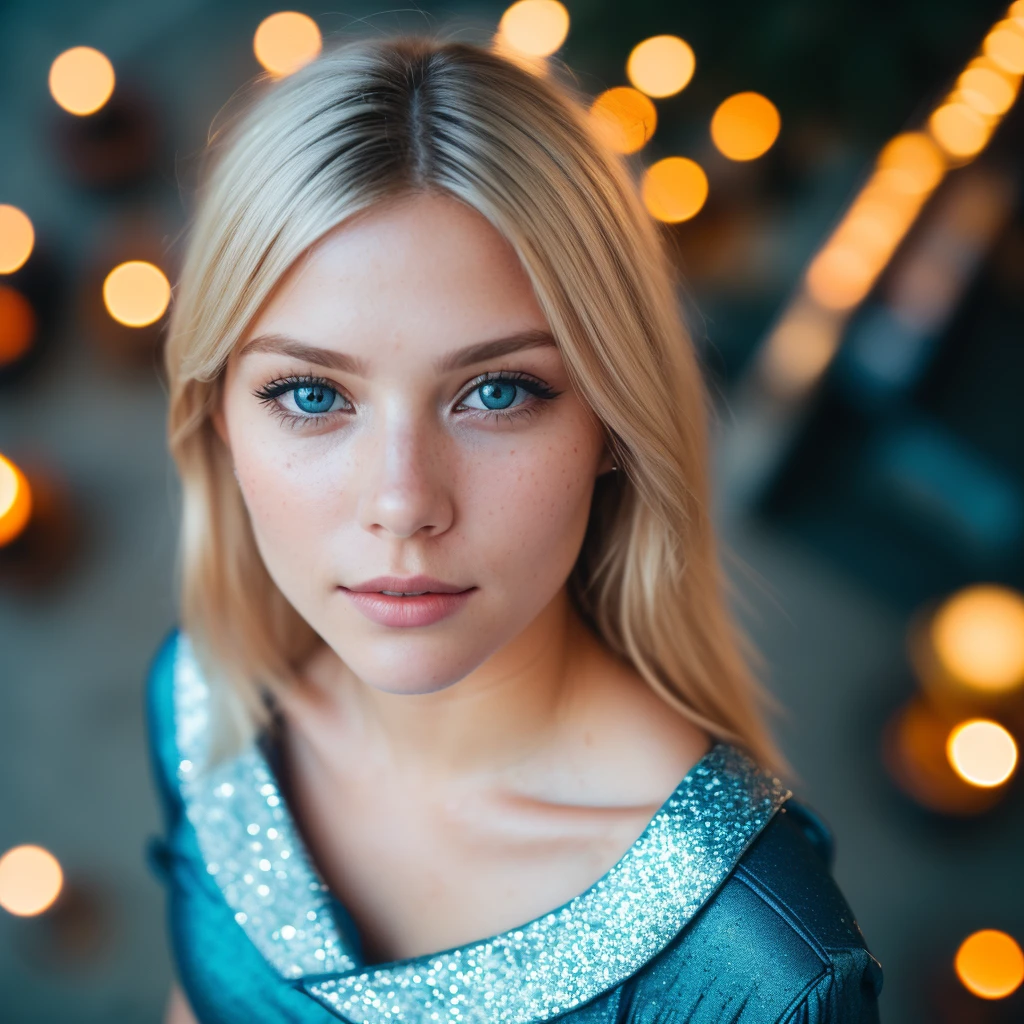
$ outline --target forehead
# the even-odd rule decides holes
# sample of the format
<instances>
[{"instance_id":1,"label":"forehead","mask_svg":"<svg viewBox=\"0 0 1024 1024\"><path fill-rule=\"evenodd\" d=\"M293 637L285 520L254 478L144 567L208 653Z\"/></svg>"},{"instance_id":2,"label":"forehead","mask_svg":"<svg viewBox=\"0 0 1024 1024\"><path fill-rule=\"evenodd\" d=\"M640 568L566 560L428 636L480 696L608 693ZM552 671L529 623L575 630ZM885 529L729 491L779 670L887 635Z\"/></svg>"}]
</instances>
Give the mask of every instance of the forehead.
<instances>
[{"instance_id":1,"label":"forehead","mask_svg":"<svg viewBox=\"0 0 1024 1024\"><path fill-rule=\"evenodd\" d=\"M519 330L547 328L529 278L512 247L483 215L450 196L416 195L369 209L329 232L279 283L265 309L246 334L247 339L266 333L282 333L341 348L376 346L416 338L418 348L431 352Z\"/></svg>"}]
</instances>

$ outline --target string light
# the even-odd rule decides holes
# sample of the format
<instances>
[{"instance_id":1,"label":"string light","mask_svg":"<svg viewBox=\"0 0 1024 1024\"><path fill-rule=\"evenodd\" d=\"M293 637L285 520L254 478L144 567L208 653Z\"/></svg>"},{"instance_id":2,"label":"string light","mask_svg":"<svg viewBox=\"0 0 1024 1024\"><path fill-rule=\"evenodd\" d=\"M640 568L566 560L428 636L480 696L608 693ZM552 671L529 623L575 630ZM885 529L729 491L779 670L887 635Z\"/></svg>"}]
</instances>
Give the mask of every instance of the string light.
<instances>
[{"instance_id":1,"label":"string light","mask_svg":"<svg viewBox=\"0 0 1024 1024\"><path fill-rule=\"evenodd\" d=\"M25 529L31 517L33 505L31 491L28 481L18 466L0 454L0 547L7 545L17 538Z\"/></svg>"},{"instance_id":2,"label":"string light","mask_svg":"<svg viewBox=\"0 0 1024 1024\"><path fill-rule=\"evenodd\" d=\"M37 326L37 317L31 304L25 296L15 288L0 284L0 369L14 363L28 352L35 337Z\"/></svg>"},{"instance_id":3,"label":"string light","mask_svg":"<svg viewBox=\"0 0 1024 1024\"><path fill-rule=\"evenodd\" d=\"M35 234L31 220L22 210L10 204L0 204L0 274L12 274L26 263L34 248Z\"/></svg>"},{"instance_id":4,"label":"string light","mask_svg":"<svg viewBox=\"0 0 1024 1024\"><path fill-rule=\"evenodd\" d=\"M316 22L307 15L294 11L285 11L270 15L261 22L254 35L253 48L257 60L271 74L278 77L288 76L318 57L322 47L322 37Z\"/></svg>"},{"instance_id":5,"label":"string light","mask_svg":"<svg viewBox=\"0 0 1024 1024\"><path fill-rule=\"evenodd\" d=\"M113 269L107 276L103 285L103 297L107 310L115 320L127 326L140 327L153 323L161 317L169 304L171 289L167 278L160 269L145 261L129 261Z\"/></svg>"},{"instance_id":6,"label":"string light","mask_svg":"<svg viewBox=\"0 0 1024 1024\"><path fill-rule=\"evenodd\" d=\"M1006 782L1014 772L1018 757L1017 746L1011 734L997 722L984 719L972 719L961 723L952 730L947 741L946 749L949 762L959 776L972 785L983 787L994 787Z\"/></svg>"},{"instance_id":7,"label":"string light","mask_svg":"<svg viewBox=\"0 0 1024 1024\"><path fill-rule=\"evenodd\" d=\"M931 623L930 638L936 655L944 670L957 681L975 690L990 694L1007 693L1024 685L1024 596L1009 588L995 585L981 584L964 589L946 601L937 611Z\"/></svg>"},{"instance_id":8,"label":"string light","mask_svg":"<svg viewBox=\"0 0 1024 1024\"><path fill-rule=\"evenodd\" d=\"M498 32L502 42L513 50L530 57L547 57L559 49L567 38L570 22L568 10L557 0L519 0L505 11L500 19Z\"/></svg>"},{"instance_id":9,"label":"string light","mask_svg":"<svg viewBox=\"0 0 1024 1024\"><path fill-rule=\"evenodd\" d=\"M656 109L652 101L639 90L626 86L611 88L601 93L593 102L590 111L595 131L612 150L624 154L636 152L644 146L654 133L657 123Z\"/></svg>"},{"instance_id":10,"label":"string light","mask_svg":"<svg viewBox=\"0 0 1024 1024\"><path fill-rule=\"evenodd\" d=\"M695 161L682 157L667 157L647 168L642 179L642 197L649 212L658 220L669 223L677 223L691 219L698 213L705 203L708 193L708 180L704 171Z\"/></svg>"},{"instance_id":11,"label":"string light","mask_svg":"<svg viewBox=\"0 0 1024 1024\"><path fill-rule=\"evenodd\" d=\"M115 73L110 60L101 52L91 47L79 46L63 52L51 64L48 83L52 97L63 109L77 116L91 115L104 106L112 94L115 86Z\"/></svg>"},{"instance_id":12,"label":"string light","mask_svg":"<svg viewBox=\"0 0 1024 1024\"><path fill-rule=\"evenodd\" d=\"M955 970L962 984L973 994L984 999L1000 999L1011 995L1024 982L1024 953L1018 944L1010 935L995 929L984 929L974 933L964 940L956 953L954 962Z\"/></svg>"},{"instance_id":13,"label":"string light","mask_svg":"<svg viewBox=\"0 0 1024 1024\"><path fill-rule=\"evenodd\" d=\"M716 146L723 155L734 161L746 161L758 158L770 149L779 135L781 124L779 112L773 103L765 97L755 92L744 92L733 95L721 103L714 113L711 123L711 136Z\"/></svg>"},{"instance_id":14,"label":"string light","mask_svg":"<svg viewBox=\"0 0 1024 1024\"><path fill-rule=\"evenodd\" d=\"M663 98L677 94L688 85L695 71L695 55L688 43L675 35L658 35L645 40L635 46L628 59L626 69L629 80L635 88L652 97Z\"/></svg>"},{"instance_id":15,"label":"string light","mask_svg":"<svg viewBox=\"0 0 1024 1024\"><path fill-rule=\"evenodd\" d=\"M22 845L8 850L0 859L0 905L10 913L20 916L32 916L43 912L55 901L63 886L63 873L57 859L45 849L35 845Z\"/></svg>"}]
</instances>

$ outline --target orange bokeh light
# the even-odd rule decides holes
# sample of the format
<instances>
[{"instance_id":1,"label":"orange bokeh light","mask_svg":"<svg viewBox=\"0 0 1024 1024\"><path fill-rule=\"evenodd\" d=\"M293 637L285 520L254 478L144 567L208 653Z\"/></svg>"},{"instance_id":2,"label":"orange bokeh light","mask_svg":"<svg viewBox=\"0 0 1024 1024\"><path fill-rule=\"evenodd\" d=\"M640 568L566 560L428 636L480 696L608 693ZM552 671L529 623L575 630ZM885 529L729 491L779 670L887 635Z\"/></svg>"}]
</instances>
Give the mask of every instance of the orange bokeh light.
<instances>
[{"instance_id":1,"label":"orange bokeh light","mask_svg":"<svg viewBox=\"0 0 1024 1024\"><path fill-rule=\"evenodd\" d=\"M1014 18L999 21L986 37L983 46L984 54L1005 71L1017 75L1024 73L1024 27Z\"/></svg>"},{"instance_id":2,"label":"orange bokeh light","mask_svg":"<svg viewBox=\"0 0 1024 1024\"><path fill-rule=\"evenodd\" d=\"M7 204L0 204L0 274L12 274L23 266L31 254L34 246L35 236L33 225L28 216L17 207Z\"/></svg>"},{"instance_id":3,"label":"orange bokeh light","mask_svg":"<svg viewBox=\"0 0 1024 1024\"><path fill-rule=\"evenodd\" d=\"M8 850L0 859L0 905L10 913L20 916L32 916L43 912L51 905L60 893L63 883L63 873L57 859L45 849L35 845L22 845Z\"/></svg>"},{"instance_id":4,"label":"orange bokeh light","mask_svg":"<svg viewBox=\"0 0 1024 1024\"><path fill-rule=\"evenodd\" d=\"M652 97L662 98L677 94L690 82L695 70L695 58L692 48L682 39L673 35L659 35L644 40L633 49L627 61L627 76L634 87Z\"/></svg>"},{"instance_id":5,"label":"orange bokeh light","mask_svg":"<svg viewBox=\"0 0 1024 1024\"><path fill-rule=\"evenodd\" d=\"M65 111L80 116L89 115L103 107L113 93L115 82L114 69L109 59L101 52L91 47L78 46L61 53L53 62L50 69L48 83L52 97Z\"/></svg>"},{"instance_id":6,"label":"orange bokeh light","mask_svg":"<svg viewBox=\"0 0 1024 1024\"><path fill-rule=\"evenodd\" d=\"M957 680L974 689L991 694L1007 693L1024 685L1024 596L1007 587L983 584L967 588L954 595L939 608L931 622L930 637L935 653L944 669Z\"/></svg>"},{"instance_id":7,"label":"orange bokeh light","mask_svg":"<svg viewBox=\"0 0 1024 1024\"><path fill-rule=\"evenodd\" d=\"M978 154L987 143L991 133L991 127L987 118L965 102L954 100L944 104L934 111L929 120L929 130L936 141L947 153L956 158L969 158Z\"/></svg>"},{"instance_id":8,"label":"orange bokeh light","mask_svg":"<svg viewBox=\"0 0 1024 1024\"><path fill-rule=\"evenodd\" d=\"M1019 80L1014 76L1009 75L984 58L971 62L957 80L958 96L966 103L984 116L999 116L1005 113L1015 101L1019 86Z\"/></svg>"},{"instance_id":9,"label":"orange bokeh light","mask_svg":"<svg viewBox=\"0 0 1024 1024\"><path fill-rule=\"evenodd\" d=\"M169 303L171 291L169 281L160 269L145 261L129 261L118 266L108 274L103 285L103 297L107 310L114 319L127 326L140 327L153 323L163 315Z\"/></svg>"},{"instance_id":10,"label":"orange bokeh light","mask_svg":"<svg viewBox=\"0 0 1024 1024\"><path fill-rule=\"evenodd\" d=\"M1024 982L1024 953L1019 945L1010 935L995 929L985 929L974 933L964 940L955 955L954 966L959 979L972 994L985 999L999 999L1011 995Z\"/></svg>"},{"instance_id":11,"label":"orange bokeh light","mask_svg":"<svg viewBox=\"0 0 1024 1024\"><path fill-rule=\"evenodd\" d=\"M950 733L946 746L948 760L958 775L970 784L983 787L991 787L1000 785L1009 779L1016 767L1018 756L1017 746L1011 734L996 722L985 719L971 719L957 725Z\"/></svg>"},{"instance_id":12,"label":"orange bokeh light","mask_svg":"<svg viewBox=\"0 0 1024 1024\"><path fill-rule=\"evenodd\" d=\"M646 170L642 183L642 196L648 210L656 219L668 223L677 223L691 219L703 206L708 196L708 180L704 171L694 160L681 157L668 157L657 162Z\"/></svg>"},{"instance_id":13,"label":"orange bokeh light","mask_svg":"<svg viewBox=\"0 0 1024 1024\"><path fill-rule=\"evenodd\" d=\"M658 121L654 103L645 95L632 87L622 86L608 89L596 98L590 109L595 131L610 148L619 153L633 153L642 148L654 133Z\"/></svg>"},{"instance_id":14,"label":"orange bokeh light","mask_svg":"<svg viewBox=\"0 0 1024 1024\"><path fill-rule=\"evenodd\" d=\"M316 22L307 15L294 11L284 11L270 15L261 22L254 35L253 48L257 60L272 75L283 77L293 73L317 57L322 49L322 36Z\"/></svg>"},{"instance_id":15,"label":"orange bokeh light","mask_svg":"<svg viewBox=\"0 0 1024 1024\"><path fill-rule=\"evenodd\" d=\"M504 44L517 52L533 57L546 57L558 50L566 39L570 23L570 16L565 6L557 0L517 0L503 14L499 23L499 33Z\"/></svg>"},{"instance_id":16,"label":"orange bokeh light","mask_svg":"<svg viewBox=\"0 0 1024 1024\"><path fill-rule=\"evenodd\" d=\"M0 454L0 547L12 542L22 533L31 518L32 510L31 488L23 472L10 460Z\"/></svg>"},{"instance_id":17,"label":"orange bokeh light","mask_svg":"<svg viewBox=\"0 0 1024 1024\"><path fill-rule=\"evenodd\" d=\"M14 288L0 284L0 368L10 364L21 358L30 349L36 333L37 319L32 306L22 293Z\"/></svg>"},{"instance_id":18,"label":"orange bokeh light","mask_svg":"<svg viewBox=\"0 0 1024 1024\"><path fill-rule=\"evenodd\" d=\"M746 161L760 157L774 144L780 132L781 122L779 112L773 103L765 97L755 92L742 92L734 95L723 101L716 110L711 123L711 135L716 146L727 158L738 161Z\"/></svg>"},{"instance_id":19,"label":"orange bokeh light","mask_svg":"<svg viewBox=\"0 0 1024 1024\"><path fill-rule=\"evenodd\" d=\"M945 171L946 165L942 152L929 136L921 132L906 132L895 137L882 149L877 161L877 168L883 173L879 181L896 191L903 192L914 196L929 193L937 186Z\"/></svg>"}]
</instances>

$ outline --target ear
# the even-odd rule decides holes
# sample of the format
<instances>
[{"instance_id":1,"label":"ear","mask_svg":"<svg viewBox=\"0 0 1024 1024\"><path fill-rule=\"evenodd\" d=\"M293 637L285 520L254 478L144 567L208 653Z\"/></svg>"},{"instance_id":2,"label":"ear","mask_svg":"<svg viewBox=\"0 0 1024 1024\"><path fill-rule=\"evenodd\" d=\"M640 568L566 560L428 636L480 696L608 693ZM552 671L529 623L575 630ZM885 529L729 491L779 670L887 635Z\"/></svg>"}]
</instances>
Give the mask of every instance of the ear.
<instances>
[{"instance_id":1,"label":"ear","mask_svg":"<svg viewBox=\"0 0 1024 1024\"><path fill-rule=\"evenodd\" d=\"M602 456L596 475L600 476L615 469L615 462L613 454L609 446L605 444Z\"/></svg>"}]
</instances>

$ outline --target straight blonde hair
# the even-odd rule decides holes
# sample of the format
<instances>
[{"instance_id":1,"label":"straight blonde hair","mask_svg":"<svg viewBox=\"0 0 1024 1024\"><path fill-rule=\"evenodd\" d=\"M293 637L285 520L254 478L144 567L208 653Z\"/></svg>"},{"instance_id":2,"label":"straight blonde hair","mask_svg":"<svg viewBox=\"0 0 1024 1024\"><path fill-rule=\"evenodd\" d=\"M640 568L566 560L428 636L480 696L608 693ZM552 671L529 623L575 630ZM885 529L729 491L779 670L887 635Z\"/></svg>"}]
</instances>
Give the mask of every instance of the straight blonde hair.
<instances>
[{"instance_id":1,"label":"straight blonde hair","mask_svg":"<svg viewBox=\"0 0 1024 1024\"><path fill-rule=\"evenodd\" d=\"M735 744L773 771L787 769L765 723L764 711L778 707L749 668L751 650L730 617L709 509L707 431L709 404L694 349L680 313L676 275L658 226L647 213L630 170L593 132L585 98L568 82L533 73L485 45L403 33L342 41L283 81L255 80L255 98L211 136L164 349L169 396L169 444L182 484L183 505L177 568L181 623L217 702L213 761L238 751L270 722L266 698L299 683L299 670L322 640L280 592L261 560L227 449L212 426L227 358L291 265L325 234L370 206L423 192L451 195L481 213L516 250L560 348L571 381L603 425L620 470L598 478L582 550L567 582L572 600L588 625L629 662L667 704L718 739Z\"/></svg>"}]
</instances>

